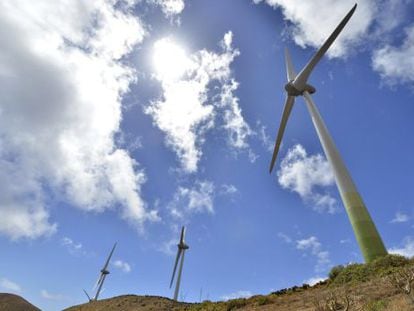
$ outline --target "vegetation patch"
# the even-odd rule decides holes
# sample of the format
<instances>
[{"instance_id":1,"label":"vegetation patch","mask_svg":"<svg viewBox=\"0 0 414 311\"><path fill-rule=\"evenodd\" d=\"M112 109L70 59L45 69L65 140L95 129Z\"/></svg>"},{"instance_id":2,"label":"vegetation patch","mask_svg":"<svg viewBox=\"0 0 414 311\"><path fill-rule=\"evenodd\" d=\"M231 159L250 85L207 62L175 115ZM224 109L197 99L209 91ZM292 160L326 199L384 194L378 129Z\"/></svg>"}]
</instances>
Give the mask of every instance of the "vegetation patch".
<instances>
[{"instance_id":1,"label":"vegetation patch","mask_svg":"<svg viewBox=\"0 0 414 311\"><path fill-rule=\"evenodd\" d=\"M329 284L340 285L350 283L366 282L374 277L381 277L389 275L399 270L403 267L411 263L409 259L399 255L388 255L377 259L370 263L364 264L352 264L345 266L340 265L332 268L329 274Z\"/></svg>"}]
</instances>

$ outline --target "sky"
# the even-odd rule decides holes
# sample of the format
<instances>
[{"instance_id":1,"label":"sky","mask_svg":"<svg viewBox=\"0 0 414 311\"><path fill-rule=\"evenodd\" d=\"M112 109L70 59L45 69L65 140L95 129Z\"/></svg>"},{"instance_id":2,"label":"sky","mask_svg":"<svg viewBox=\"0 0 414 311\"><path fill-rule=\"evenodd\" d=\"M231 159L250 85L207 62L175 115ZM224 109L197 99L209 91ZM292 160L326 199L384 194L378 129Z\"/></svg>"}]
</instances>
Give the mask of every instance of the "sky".
<instances>
[{"instance_id":1,"label":"sky","mask_svg":"<svg viewBox=\"0 0 414 311\"><path fill-rule=\"evenodd\" d=\"M91 292L109 251L117 243L101 298L127 294L173 296L169 286L181 225L187 227L186 242L190 247L186 254L179 298L186 301L217 300L254 295L324 279L334 265L363 261L331 172L303 100L296 100L273 174L268 173L273 145L284 103L286 76L283 51L287 47L298 72L352 6L354 1L324 0L304 1L294 0L107 0L47 1L7 0L0 3L0 287L0 291L19 294L43 310L57 310L87 301L81 289ZM313 97L389 251L407 256L414 256L413 134L414 98L414 3L410 0L361 0L351 20L308 81L318 90Z\"/></svg>"}]
</instances>

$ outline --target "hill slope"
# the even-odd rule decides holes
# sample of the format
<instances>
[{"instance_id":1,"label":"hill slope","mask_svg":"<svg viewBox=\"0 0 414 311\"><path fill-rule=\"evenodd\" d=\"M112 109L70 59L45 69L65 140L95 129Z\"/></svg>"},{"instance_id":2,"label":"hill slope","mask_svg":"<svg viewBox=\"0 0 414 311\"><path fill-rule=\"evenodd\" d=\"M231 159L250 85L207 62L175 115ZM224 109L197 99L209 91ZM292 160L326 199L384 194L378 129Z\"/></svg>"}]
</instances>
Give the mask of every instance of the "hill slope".
<instances>
[{"instance_id":1,"label":"hill slope","mask_svg":"<svg viewBox=\"0 0 414 311\"><path fill-rule=\"evenodd\" d=\"M150 296L124 295L122 296L114 297L109 299L105 299L76 306L65 309L64 311L116 311L120 310L125 311L131 311L135 310L144 311L154 310L161 311L170 311L181 310L186 307L190 305L186 303L180 303L164 297Z\"/></svg>"},{"instance_id":2,"label":"hill slope","mask_svg":"<svg viewBox=\"0 0 414 311\"><path fill-rule=\"evenodd\" d=\"M40 311L40 309L31 304L20 296L14 294L4 293L0 293L0 311Z\"/></svg>"},{"instance_id":3,"label":"hill slope","mask_svg":"<svg viewBox=\"0 0 414 311\"><path fill-rule=\"evenodd\" d=\"M414 311L414 260L409 260L400 256L390 255L368 264L352 264L345 267L341 266L335 267L331 270L329 279L314 286L304 285L300 287L295 286L291 288L278 291L265 296L260 295L245 299L241 298L224 302L180 303L161 297L126 295L98 301L69 308L65 311L145 311L149 310L160 311L202 311L228 311L233 310L254 311L334 311L346 310L371 311Z\"/></svg>"}]
</instances>

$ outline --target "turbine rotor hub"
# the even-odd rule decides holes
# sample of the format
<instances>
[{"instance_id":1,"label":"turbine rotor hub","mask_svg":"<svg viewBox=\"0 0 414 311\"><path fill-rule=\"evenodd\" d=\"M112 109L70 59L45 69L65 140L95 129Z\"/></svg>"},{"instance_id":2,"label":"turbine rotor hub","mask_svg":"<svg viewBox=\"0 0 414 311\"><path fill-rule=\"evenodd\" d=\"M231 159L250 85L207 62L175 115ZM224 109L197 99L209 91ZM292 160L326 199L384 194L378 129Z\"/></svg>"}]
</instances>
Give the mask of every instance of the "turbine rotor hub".
<instances>
[{"instance_id":1,"label":"turbine rotor hub","mask_svg":"<svg viewBox=\"0 0 414 311\"><path fill-rule=\"evenodd\" d=\"M298 89L295 85L293 80L291 81L290 81L285 85L285 89L289 96L295 96L295 97L303 94L304 91L306 91L311 94L315 93L316 91L316 90L313 86L309 84L305 84L305 85L302 90L302 88Z\"/></svg>"}]
</instances>

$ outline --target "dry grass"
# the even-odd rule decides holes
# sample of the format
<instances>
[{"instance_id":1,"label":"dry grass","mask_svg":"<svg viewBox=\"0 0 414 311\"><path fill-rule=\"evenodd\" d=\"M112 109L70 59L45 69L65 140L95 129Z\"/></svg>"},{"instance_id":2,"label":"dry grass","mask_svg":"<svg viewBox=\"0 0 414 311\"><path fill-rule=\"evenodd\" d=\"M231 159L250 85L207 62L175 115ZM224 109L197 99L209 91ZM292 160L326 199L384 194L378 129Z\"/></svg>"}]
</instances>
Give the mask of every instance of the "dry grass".
<instances>
[{"instance_id":1,"label":"dry grass","mask_svg":"<svg viewBox=\"0 0 414 311\"><path fill-rule=\"evenodd\" d=\"M298 289L297 291L280 295L271 294L266 296L254 296L248 299L237 299L226 302L206 302L199 304L189 304L177 303L169 299L161 297L146 297L130 295L117 297L103 300L66 309L66 311L113 311L117 310L128 311L145 311L149 310L160 311L230 311L234 310L241 311L317 311L346 310L343 308L331 309L327 308L318 310L315 306L315 301L323 302L333 294L337 297L339 302L343 301L345 294L350 297L351 302L348 311L407 311L414 310L413 306L404 294L399 293L388 281L386 277L380 277L370 281L350 286L330 286L326 284L308 288L304 290Z\"/></svg>"},{"instance_id":2,"label":"dry grass","mask_svg":"<svg viewBox=\"0 0 414 311\"><path fill-rule=\"evenodd\" d=\"M40 309L34 306L27 301L21 297L17 295L5 293L0 293L0 311L40 311Z\"/></svg>"}]
</instances>

